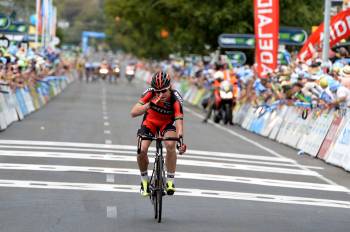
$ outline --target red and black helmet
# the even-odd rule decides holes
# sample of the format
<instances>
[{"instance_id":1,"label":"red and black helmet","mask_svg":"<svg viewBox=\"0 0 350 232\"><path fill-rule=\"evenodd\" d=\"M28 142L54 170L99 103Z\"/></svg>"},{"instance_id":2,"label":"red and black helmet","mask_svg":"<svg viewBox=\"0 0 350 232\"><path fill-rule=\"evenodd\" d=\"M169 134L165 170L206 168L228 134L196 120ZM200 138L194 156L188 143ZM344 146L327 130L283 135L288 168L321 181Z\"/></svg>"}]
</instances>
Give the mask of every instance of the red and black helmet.
<instances>
[{"instance_id":1,"label":"red and black helmet","mask_svg":"<svg viewBox=\"0 0 350 232\"><path fill-rule=\"evenodd\" d=\"M156 91L165 89L169 87L170 85L171 80L169 74L165 73L167 72L158 71L153 75L151 83L151 87L155 89Z\"/></svg>"}]
</instances>

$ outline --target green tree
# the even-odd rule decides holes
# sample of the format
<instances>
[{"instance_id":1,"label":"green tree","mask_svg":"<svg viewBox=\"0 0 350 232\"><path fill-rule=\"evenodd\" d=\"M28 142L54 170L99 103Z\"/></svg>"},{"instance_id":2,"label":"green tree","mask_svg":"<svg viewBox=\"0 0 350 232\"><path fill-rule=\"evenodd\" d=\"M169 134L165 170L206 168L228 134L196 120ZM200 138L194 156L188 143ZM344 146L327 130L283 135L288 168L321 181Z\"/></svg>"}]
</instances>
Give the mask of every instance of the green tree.
<instances>
[{"instance_id":1,"label":"green tree","mask_svg":"<svg viewBox=\"0 0 350 232\"><path fill-rule=\"evenodd\" d=\"M110 36L109 41L115 47L119 47L127 51L143 57L161 58L166 56L172 52L185 54L194 53L202 54L206 52L205 47L210 47L210 51L217 48L217 39L220 34L225 33L254 33L253 0L190 0L105 0L105 11L107 15L108 26L106 32ZM321 1L301 0L284 0L280 2L280 26L293 26L302 27L309 32L312 25L319 25L322 21L323 13L323 5ZM169 36L166 40L160 36L160 32L163 28L169 31Z\"/></svg>"}]
</instances>

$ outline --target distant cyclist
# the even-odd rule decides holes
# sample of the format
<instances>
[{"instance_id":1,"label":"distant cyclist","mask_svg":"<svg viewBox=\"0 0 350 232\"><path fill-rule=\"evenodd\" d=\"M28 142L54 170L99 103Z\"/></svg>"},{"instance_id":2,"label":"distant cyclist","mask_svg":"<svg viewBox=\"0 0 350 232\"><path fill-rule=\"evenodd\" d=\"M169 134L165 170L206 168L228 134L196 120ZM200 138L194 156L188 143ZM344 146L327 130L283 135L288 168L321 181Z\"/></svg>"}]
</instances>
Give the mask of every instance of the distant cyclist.
<instances>
[{"instance_id":1,"label":"distant cyclist","mask_svg":"<svg viewBox=\"0 0 350 232\"><path fill-rule=\"evenodd\" d=\"M148 88L143 94L138 103L134 105L131 111L131 116L134 117L144 115L141 127L138 131L138 135L154 136L159 132L160 136L169 137L177 137L183 140L183 111L182 107L183 101L179 93L171 88L171 80L169 74L162 72L157 72L152 76L151 88ZM164 141L167 152L166 157L167 178L166 187L167 195L173 195L176 190L174 182L176 167L176 162L177 158L176 153L176 142L172 141ZM141 146L140 154L138 154L137 160L141 175L141 194L148 197L150 193L149 188L148 166L149 162L147 154L151 141L143 140ZM186 152L186 145L182 142L182 146L179 147L179 153L182 154Z\"/></svg>"}]
</instances>

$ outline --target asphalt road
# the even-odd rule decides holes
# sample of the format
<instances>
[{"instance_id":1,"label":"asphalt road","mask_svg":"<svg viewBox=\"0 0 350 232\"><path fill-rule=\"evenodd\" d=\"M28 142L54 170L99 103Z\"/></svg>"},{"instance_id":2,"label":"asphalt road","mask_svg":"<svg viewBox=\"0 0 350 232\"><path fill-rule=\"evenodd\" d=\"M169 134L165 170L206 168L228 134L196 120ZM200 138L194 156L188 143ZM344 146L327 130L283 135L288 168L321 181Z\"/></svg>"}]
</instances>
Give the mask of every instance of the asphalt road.
<instances>
[{"instance_id":1,"label":"asphalt road","mask_svg":"<svg viewBox=\"0 0 350 232\"><path fill-rule=\"evenodd\" d=\"M148 199L142 198L139 194L139 176L136 163L136 133L142 118L132 119L128 113L146 87L143 83L136 81L130 84L122 81L117 84L75 82L53 100L44 108L21 121L13 124L5 131L0 133L0 231L9 232L56 232L163 231L207 232L218 231L263 232L299 232L350 231L350 175L343 170L326 164L322 161L306 156L298 156L295 150L243 130L236 126L228 127L201 123L202 111L185 106L185 140L189 148L187 155L179 156L176 182L177 192L173 197L165 196L163 221L160 225L153 220L153 209Z\"/></svg>"}]
</instances>

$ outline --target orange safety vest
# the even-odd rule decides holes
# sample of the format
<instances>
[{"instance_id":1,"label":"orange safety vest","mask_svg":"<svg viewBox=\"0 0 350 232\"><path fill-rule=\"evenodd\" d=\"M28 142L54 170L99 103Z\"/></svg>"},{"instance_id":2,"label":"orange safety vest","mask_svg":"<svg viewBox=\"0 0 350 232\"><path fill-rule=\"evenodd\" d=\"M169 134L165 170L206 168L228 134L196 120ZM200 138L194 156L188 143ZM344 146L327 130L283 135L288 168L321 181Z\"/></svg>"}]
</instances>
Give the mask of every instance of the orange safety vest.
<instances>
[{"instance_id":1,"label":"orange safety vest","mask_svg":"<svg viewBox=\"0 0 350 232\"><path fill-rule=\"evenodd\" d=\"M233 95L236 99L238 95L238 81L236 76L234 72L232 71L234 70L227 69L223 72L224 74L224 80L229 80L233 87Z\"/></svg>"}]
</instances>

